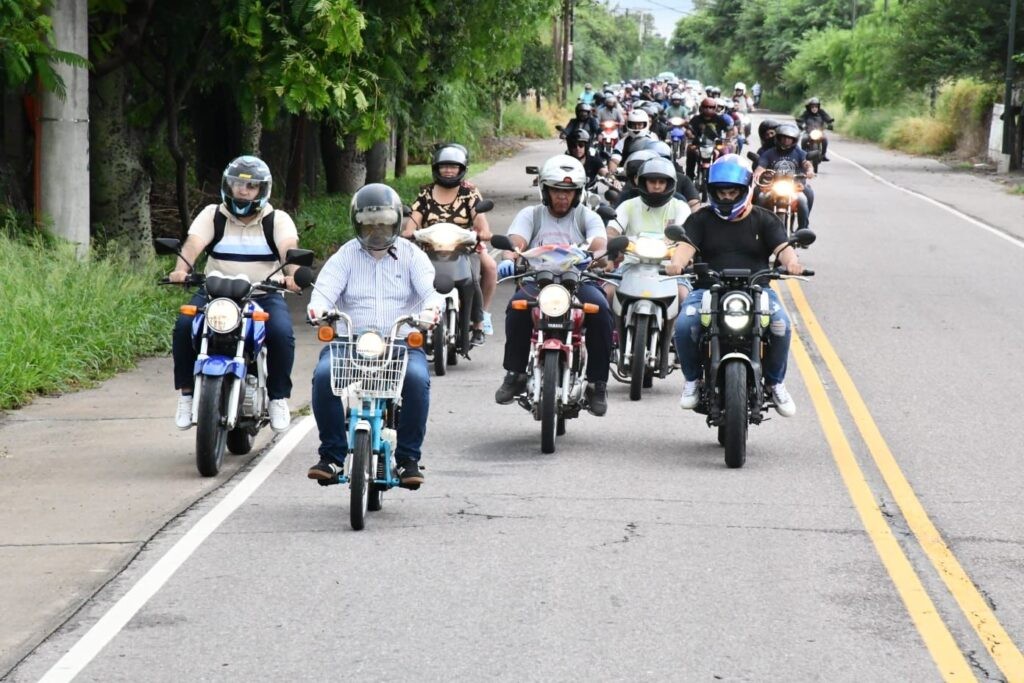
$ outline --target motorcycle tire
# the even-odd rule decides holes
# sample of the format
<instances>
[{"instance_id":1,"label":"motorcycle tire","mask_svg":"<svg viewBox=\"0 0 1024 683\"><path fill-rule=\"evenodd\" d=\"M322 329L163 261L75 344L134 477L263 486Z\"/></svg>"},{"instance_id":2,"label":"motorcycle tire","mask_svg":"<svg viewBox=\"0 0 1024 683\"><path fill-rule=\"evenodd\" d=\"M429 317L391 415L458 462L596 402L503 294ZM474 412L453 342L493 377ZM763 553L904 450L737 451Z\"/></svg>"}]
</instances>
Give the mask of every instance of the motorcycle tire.
<instances>
[{"instance_id":1,"label":"motorcycle tire","mask_svg":"<svg viewBox=\"0 0 1024 683\"><path fill-rule=\"evenodd\" d=\"M373 475L370 482L367 507L368 511L372 511L376 512L381 510L383 506L383 495L386 488L373 482L373 479L381 480L386 479L386 469L390 464L383 453L377 457L377 470Z\"/></svg>"},{"instance_id":2,"label":"motorcycle tire","mask_svg":"<svg viewBox=\"0 0 1024 683\"><path fill-rule=\"evenodd\" d=\"M362 530L365 525L366 512L368 511L370 490L372 483L370 443L370 434L365 431L358 431L356 435L355 447L353 453L350 477L350 522L354 531Z\"/></svg>"},{"instance_id":3,"label":"motorcycle tire","mask_svg":"<svg viewBox=\"0 0 1024 683\"><path fill-rule=\"evenodd\" d=\"M630 364L631 376L629 396L630 400L637 401L642 398L642 390L647 369L648 341L648 335L650 319L647 315L641 315L636 318L631 347L632 353Z\"/></svg>"},{"instance_id":4,"label":"motorcycle tire","mask_svg":"<svg viewBox=\"0 0 1024 683\"><path fill-rule=\"evenodd\" d=\"M561 351L549 349L544 352L543 361L541 403L541 447L542 453L549 454L555 452L555 440L557 427L558 409L557 402L559 383L561 371Z\"/></svg>"},{"instance_id":5,"label":"motorcycle tire","mask_svg":"<svg viewBox=\"0 0 1024 683\"><path fill-rule=\"evenodd\" d=\"M228 432L224 423L231 386L224 376L217 377L209 376L203 378L198 413L196 440L196 462L199 473L205 477L217 476L222 465Z\"/></svg>"},{"instance_id":6,"label":"motorcycle tire","mask_svg":"<svg viewBox=\"0 0 1024 683\"><path fill-rule=\"evenodd\" d=\"M557 419L556 432L556 436L564 436L566 432L566 420L563 416L559 415Z\"/></svg>"},{"instance_id":7,"label":"motorcycle tire","mask_svg":"<svg viewBox=\"0 0 1024 683\"><path fill-rule=\"evenodd\" d=\"M730 468L741 468L745 464L749 406L747 386L747 368L742 362L734 361L727 364L724 371L725 390L723 395L724 411L723 425L724 431L725 464Z\"/></svg>"},{"instance_id":8,"label":"motorcycle tire","mask_svg":"<svg viewBox=\"0 0 1024 683\"><path fill-rule=\"evenodd\" d=\"M447 364L453 367L458 364L458 353L460 346L464 346L464 350L468 353L469 343L469 339L467 338L460 341L449 344L447 348ZM456 313L453 308L450 314L447 326L449 330L453 330L452 335L457 338L462 336L461 326Z\"/></svg>"},{"instance_id":9,"label":"motorcycle tire","mask_svg":"<svg viewBox=\"0 0 1024 683\"><path fill-rule=\"evenodd\" d=\"M227 448L232 454L239 455L243 455L247 454L251 451L255 437L248 428L240 427L232 430L227 433L227 440L226 442Z\"/></svg>"},{"instance_id":10,"label":"motorcycle tire","mask_svg":"<svg viewBox=\"0 0 1024 683\"><path fill-rule=\"evenodd\" d=\"M433 329L432 340L432 347L434 372L436 376L442 376L446 375L448 362L446 324L442 318Z\"/></svg>"}]
</instances>

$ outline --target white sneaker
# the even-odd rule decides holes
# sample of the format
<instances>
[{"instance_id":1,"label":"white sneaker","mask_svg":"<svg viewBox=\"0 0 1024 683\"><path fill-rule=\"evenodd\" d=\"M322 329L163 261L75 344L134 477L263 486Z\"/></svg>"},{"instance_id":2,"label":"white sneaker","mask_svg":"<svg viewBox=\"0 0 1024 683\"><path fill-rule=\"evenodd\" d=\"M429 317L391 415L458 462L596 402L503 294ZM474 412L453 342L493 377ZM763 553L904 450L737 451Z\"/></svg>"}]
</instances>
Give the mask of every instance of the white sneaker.
<instances>
[{"instance_id":1,"label":"white sneaker","mask_svg":"<svg viewBox=\"0 0 1024 683\"><path fill-rule=\"evenodd\" d=\"M770 390L776 409L780 416L787 417L791 417L795 415L796 411L796 405L783 383L780 383L773 386Z\"/></svg>"},{"instance_id":2,"label":"white sneaker","mask_svg":"<svg viewBox=\"0 0 1024 683\"><path fill-rule=\"evenodd\" d=\"M680 409L691 410L697 406L699 398L699 389L697 380L691 381L685 381L683 390L679 402Z\"/></svg>"},{"instance_id":3,"label":"white sneaker","mask_svg":"<svg viewBox=\"0 0 1024 683\"><path fill-rule=\"evenodd\" d=\"M289 408L286 399L276 399L270 401L268 409L269 413L270 423L272 430L279 433L284 431L289 427L291 418Z\"/></svg>"},{"instance_id":4,"label":"white sneaker","mask_svg":"<svg viewBox=\"0 0 1024 683\"><path fill-rule=\"evenodd\" d=\"M192 421L193 395L189 395L179 394L175 421L178 429L183 430L191 429Z\"/></svg>"},{"instance_id":5,"label":"white sneaker","mask_svg":"<svg viewBox=\"0 0 1024 683\"><path fill-rule=\"evenodd\" d=\"M481 328L485 335L492 336L494 332L491 314L487 311L483 311L483 317L482 324Z\"/></svg>"}]
</instances>

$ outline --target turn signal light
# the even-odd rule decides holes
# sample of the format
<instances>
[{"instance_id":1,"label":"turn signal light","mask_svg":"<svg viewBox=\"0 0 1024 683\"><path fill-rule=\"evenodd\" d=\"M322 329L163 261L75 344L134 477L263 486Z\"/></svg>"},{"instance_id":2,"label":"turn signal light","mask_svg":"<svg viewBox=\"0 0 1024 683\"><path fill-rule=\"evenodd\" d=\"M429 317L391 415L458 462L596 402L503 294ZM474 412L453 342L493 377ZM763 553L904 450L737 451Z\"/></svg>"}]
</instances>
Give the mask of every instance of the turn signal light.
<instances>
[{"instance_id":1,"label":"turn signal light","mask_svg":"<svg viewBox=\"0 0 1024 683\"><path fill-rule=\"evenodd\" d=\"M329 342L333 341L335 334L333 327L329 325L325 325L318 328L317 336L319 341L324 342Z\"/></svg>"},{"instance_id":2,"label":"turn signal light","mask_svg":"<svg viewBox=\"0 0 1024 683\"><path fill-rule=\"evenodd\" d=\"M180 313L186 316L195 316L198 311L198 307L195 305L183 305L179 307Z\"/></svg>"},{"instance_id":3,"label":"turn signal light","mask_svg":"<svg viewBox=\"0 0 1024 683\"><path fill-rule=\"evenodd\" d=\"M408 347L413 348L419 348L423 346L424 342L424 337L423 333L417 330L414 330L407 335L406 340Z\"/></svg>"},{"instance_id":4,"label":"turn signal light","mask_svg":"<svg viewBox=\"0 0 1024 683\"><path fill-rule=\"evenodd\" d=\"M595 314L599 312L600 308L597 304L589 303L583 303L583 309L584 313L589 314Z\"/></svg>"},{"instance_id":5,"label":"turn signal light","mask_svg":"<svg viewBox=\"0 0 1024 683\"><path fill-rule=\"evenodd\" d=\"M511 302L511 308L514 310L523 311L528 310L529 304L527 300L515 300Z\"/></svg>"},{"instance_id":6,"label":"turn signal light","mask_svg":"<svg viewBox=\"0 0 1024 683\"><path fill-rule=\"evenodd\" d=\"M253 311L252 316L251 315L253 321L258 321L265 322L269 320L270 316L269 312L265 311Z\"/></svg>"}]
</instances>

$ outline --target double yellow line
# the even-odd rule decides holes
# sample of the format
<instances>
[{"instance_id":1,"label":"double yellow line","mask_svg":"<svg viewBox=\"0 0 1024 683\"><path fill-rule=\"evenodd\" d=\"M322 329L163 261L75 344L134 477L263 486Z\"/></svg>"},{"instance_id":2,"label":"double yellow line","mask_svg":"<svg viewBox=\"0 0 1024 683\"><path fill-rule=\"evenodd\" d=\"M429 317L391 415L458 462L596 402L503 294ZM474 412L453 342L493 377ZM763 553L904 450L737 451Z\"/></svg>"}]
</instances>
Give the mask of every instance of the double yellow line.
<instances>
[{"instance_id":1,"label":"double yellow line","mask_svg":"<svg viewBox=\"0 0 1024 683\"><path fill-rule=\"evenodd\" d=\"M834 379L873 460L914 536L989 653L1009 682L1024 681L1024 658L996 617L994 613L951 551L932 522L900 469L852 380L818 322L797 281L787 280L789 293L801 317L803 329L807 331L831 375ZM859 465L819 375L800 337L794 329L792 350L839 470L867 532L940 672L947 681L976 680L974 673L921 582L920 578L900 546L880 509Z\"/></svg>"}]
</instances>

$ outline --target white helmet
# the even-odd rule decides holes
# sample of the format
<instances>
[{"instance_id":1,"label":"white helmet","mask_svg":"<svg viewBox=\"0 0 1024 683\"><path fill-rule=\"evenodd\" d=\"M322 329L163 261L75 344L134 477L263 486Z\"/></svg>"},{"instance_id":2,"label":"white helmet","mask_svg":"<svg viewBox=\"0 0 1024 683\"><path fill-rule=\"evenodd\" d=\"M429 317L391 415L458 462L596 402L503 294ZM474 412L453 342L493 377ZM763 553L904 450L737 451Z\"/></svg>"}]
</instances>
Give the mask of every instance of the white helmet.
<instances>
[{"instance_id":1,"label":"white helmet","mask_svg":"<svg viewBox=\"0 0 1024 683\"><path fill-rule=\"evenodd\" d=\"M650 128L650 118L647 112L637 106L629 114L626 121L626 135L629 137L641 137L647 134Z\"/></svg>"},{"instance_id":2,"label":"white helmet","mask_svg":"<svg viewBox=\"0 0 1024 683\"><path fill-rule=\"evenodd\" d=\"M745 83L741 82L737 82L734 87L734 91L739 91L745 93L746 89Z\"/></svg>"},{"instance_id":3,"label":"white helmet","mask_svg":"<svg viewBox=\"0 0 1024 683\"><path fill-rule=\"evenodd\" d=\"M731 101L727 100L724 98L718 98L716 101L717 112L722 113L730 109Z\"/></svg>"},{"instance_id":4,"label":"white helmet","mask_svg":"<svg viewBox=\"0 0 1024 683\"><path fill-rule=\"evenodd\" d=\"M553 157L546 161L540 170L539 179L539 187L543 204L549 207L550 203L549 188L578 190L572 204L573 208L579 204L586 182L586 172L581 162L572 156L561 154Z\"/></svg>"}]
</instances>

